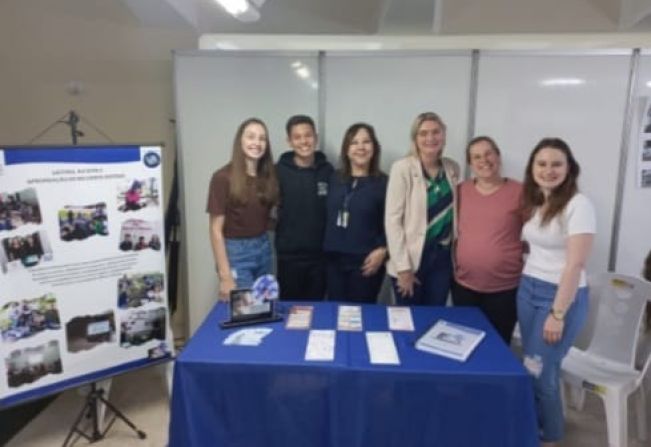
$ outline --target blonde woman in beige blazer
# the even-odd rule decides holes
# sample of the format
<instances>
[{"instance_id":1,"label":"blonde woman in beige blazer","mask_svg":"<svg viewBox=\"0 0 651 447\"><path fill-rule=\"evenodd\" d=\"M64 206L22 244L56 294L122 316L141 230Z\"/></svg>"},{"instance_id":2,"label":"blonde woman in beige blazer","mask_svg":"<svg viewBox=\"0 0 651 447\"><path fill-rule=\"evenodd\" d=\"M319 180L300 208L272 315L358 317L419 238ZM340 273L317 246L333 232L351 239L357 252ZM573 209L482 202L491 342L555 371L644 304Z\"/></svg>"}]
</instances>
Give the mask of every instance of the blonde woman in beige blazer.
<instances>
[{"instance_id":1,"label":"blonde woman in beige blazer","mask_svg":"<svg viewBox=\"0 0 651 447\"><path fill-rule=\"evenodd\" d=\"M412 149L409 155L393 164L390 173L385 210L385 227L389 257L386 268L391 277L397 304L406 305L445 305L450 287L453 272L451 252L451 245L456 233L456 186L459 181L459 165L454 161L442 156L446 138L446 126L440 117L432 112L425 112L417 116L411 128Z\"/></svg>"}]
</instances>

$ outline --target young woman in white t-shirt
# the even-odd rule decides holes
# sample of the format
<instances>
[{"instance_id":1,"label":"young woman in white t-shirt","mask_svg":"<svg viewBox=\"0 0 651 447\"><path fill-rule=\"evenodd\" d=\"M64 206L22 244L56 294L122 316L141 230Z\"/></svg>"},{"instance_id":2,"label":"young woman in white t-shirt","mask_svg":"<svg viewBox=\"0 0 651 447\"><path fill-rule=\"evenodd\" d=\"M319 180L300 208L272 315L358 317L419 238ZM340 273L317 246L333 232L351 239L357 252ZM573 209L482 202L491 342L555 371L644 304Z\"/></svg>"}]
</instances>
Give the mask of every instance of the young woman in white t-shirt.
<instances>
[{"instance_id":1,"label":"young woman in white t-shirt","mask_svg":"<svg viewBox=\"0 0 651 447\"><path fill-rule=\"evenodd\" d=\"M522 336L524 364L533 377L542 446L554 446L563 438L564 426L559 380L561 363L582 327L588 313L588 292L584 267L590 251L596 229L594 209L589 199L578 191L577 182L580 169L567 143L557 138L545 138L538 143L532 152L525 173L523 205L525 221L521 237L529 244L529 255L526 261L517 296L518 319Z\"/></svg>"}]
</instances>

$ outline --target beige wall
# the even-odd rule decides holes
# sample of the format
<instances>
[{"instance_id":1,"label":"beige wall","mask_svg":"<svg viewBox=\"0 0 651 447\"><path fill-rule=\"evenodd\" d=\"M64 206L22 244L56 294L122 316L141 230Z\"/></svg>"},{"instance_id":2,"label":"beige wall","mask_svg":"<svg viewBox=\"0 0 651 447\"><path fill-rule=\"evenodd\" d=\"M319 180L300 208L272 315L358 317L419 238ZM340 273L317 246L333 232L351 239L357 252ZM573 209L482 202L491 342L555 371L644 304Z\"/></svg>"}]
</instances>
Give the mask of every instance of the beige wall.
<instances>
[{"instance_id":1,"label":"beige wall","mask_svg":"<svg viewBox=\"0 0 651 447\"><path fill-rule=\"evenodd\" d=\"M91 127L90 122L117 143L163 142L165 160L164 178L165 204L169 193L174 155L174 128L170 121L173 116L172 50L197 48L197 37L193 32L143 28L119 1L99 0L77 0L64 2L68 8L54 7L55 0L3 0L0 4L0 144L25 144L55 121L73 109L83 118L78 128L86 134L79 143L107 143L106 139ZM68 125L59 124L34 143L52 144L71 143ZM65 86L71 81L79 81L83 87L79 95L70 95ZM182 279L178 305L183 307L184 288ZM182 325L176 325L176 336L185 335ZM104 20L93 19L99 10ZM176 320L183 323L184 319L181 311Z\"/></svg>"},{"instance_id":2,"label":"beige wall","mask_svg":"<svg viewBox=\"0 0 651 447\"><path fill-rule=\"evenodd\" d=\"M106 139L92 128L89 121L116 142L164 142L166 160L173 161L174 131L168 119L173 118L172 49L196 48L197 37L189 31L143 29L120 2L97 0L66 2L79 7L66 9L54 8L51 0L7 0L0 3L0 144L25 144L72 108L84 119L78 127L86 134L79 143L106 143ZM71 141L68 127L60 123L36 143L67 143ZM70 95L65 86L71 81L79 81L83 87L81 94ZM167 163L165 177L168 194L172 163ZM94 20L99 9L106 20Z\"/></svg>"}]
</instances>

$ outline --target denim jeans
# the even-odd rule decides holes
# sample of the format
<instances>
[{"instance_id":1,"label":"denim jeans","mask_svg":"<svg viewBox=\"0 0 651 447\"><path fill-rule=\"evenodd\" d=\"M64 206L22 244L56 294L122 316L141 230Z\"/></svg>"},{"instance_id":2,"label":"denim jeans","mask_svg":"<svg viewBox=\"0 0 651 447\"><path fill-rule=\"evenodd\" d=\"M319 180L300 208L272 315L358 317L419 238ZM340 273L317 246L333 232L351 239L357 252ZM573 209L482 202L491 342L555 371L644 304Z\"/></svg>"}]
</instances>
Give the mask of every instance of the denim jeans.
<instances>
[{"instance_id":1,"label":"denim jeans","mask_svg":"<svg viewBox=\"0 0 651 447\"><path fill-rule=\"evenodd\" d=\"M259 277L263 275L272 273L272 257L270 240L266 233L260 236L249 238L229 238L225 239L227 255L233 277L238 288L250 288L255 280Z\"/></svg>"},{"instance_id":2,"label":"denim jeans","mask_svg":"<svg viewBox=\"0 0 651 447\"><path fill-rule=\"evenodd\" d=\"M397 291L397 278L391 277L394 294L396 298L396 304L401 305L424 305L445 306L451 285L452 275L452 268L451 251L449 247L444 247L437 244L433 244L424 248L419 268L415 276L421 284L414 285L414 292L412 297L404 297Z\"/></svg>"},{"instance_id":3,"label":"denim jeans","mask_svg":"<svg viewBox=\"0 0 651 447\"><path fill-rule=\"evenodd\" d=\"M560 373L561 363L586 320L589 304L587 287L581 287L577 291L573 302L566 312L561 340L554 344L549 344L543 340L543 326L550 313L558 285L523 275L517 292L517 310L523 347L523 359L525 367L534 379L534 390L541 442L559 442L564 436L564 418L560 393Z\"/></svg>"}]
</instances>

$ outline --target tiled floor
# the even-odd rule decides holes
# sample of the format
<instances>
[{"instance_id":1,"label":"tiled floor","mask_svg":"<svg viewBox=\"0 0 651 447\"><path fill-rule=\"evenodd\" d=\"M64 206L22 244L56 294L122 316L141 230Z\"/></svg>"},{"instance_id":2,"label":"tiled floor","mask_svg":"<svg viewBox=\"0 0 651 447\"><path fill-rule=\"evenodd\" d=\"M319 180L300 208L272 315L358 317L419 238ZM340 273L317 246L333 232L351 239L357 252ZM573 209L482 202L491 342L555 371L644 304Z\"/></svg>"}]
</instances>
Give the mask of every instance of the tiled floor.
<instances>
[{"instance_id":1,"label":"tiled floor","mask_svg":"<svg viewBox=\"0 0 651 447\"><path fill-rule=\"evenodd\" d=\"M146 432L147 438L141 441L122 421L117 421L108 433L105 439L93 445L104 447L162 447L166 445L169 414L167 389L164 373L157 367L132 372L114 379L110 398L138 427ZM34 420L8 443L6 447L48 447L61 445L82 404L82 396L78 391L72 390L64 393L51 404ZM604 412L600 400L592 395L586 399L586 410L580 413L570 409L567 415L567 436L562 445L574 447L607 447ZM644 443L631 437L629 447L651 447L651 441ZM635 433L635 423L629 423L629 433ZM87 441L80 439L74 446L88 445ZM647 412L648 425L651 429L651 411ZM633 409L629 404L631 421Z\"/></svg>"}]
</instances>

